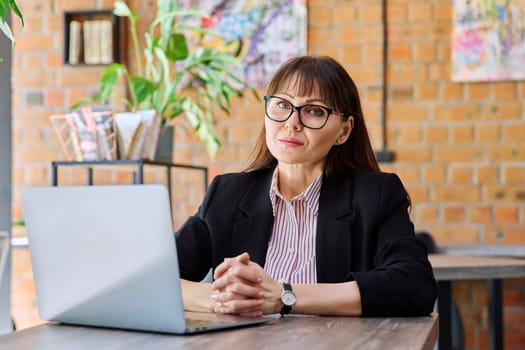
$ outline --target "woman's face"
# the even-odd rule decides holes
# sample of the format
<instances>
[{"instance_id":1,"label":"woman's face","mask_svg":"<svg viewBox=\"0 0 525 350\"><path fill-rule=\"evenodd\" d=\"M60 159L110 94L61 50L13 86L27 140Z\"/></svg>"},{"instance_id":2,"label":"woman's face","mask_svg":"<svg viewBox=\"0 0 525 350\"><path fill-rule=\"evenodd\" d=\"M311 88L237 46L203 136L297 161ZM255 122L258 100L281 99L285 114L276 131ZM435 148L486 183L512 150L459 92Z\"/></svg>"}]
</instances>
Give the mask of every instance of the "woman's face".
<instances>
[{"instance_id":1,"label":"woman's face","mask_svg":"<svg viewBox=\"0 0 525 350\"><path fill-rule=\"evenodd\" d=\"M301 124L297 110L294 110L289 119L283 122L277 122L265 117L266 142L269 150L274 157L278 160L279 164L300 165L311 165L324 164L327 155L329 151L334 145L343 144L349 136L353 126L353 117L345 119L339 115L334 113L329 116L325 125L320 129L310 129ZM312 104L327 107L333 109L335 108L329 105L321 99L320 94L314 91L310 96L298 96L294 88L288 88L273 95L283 98L295 106L302 106L306 104Z\"/></svg>"}]
</instances>

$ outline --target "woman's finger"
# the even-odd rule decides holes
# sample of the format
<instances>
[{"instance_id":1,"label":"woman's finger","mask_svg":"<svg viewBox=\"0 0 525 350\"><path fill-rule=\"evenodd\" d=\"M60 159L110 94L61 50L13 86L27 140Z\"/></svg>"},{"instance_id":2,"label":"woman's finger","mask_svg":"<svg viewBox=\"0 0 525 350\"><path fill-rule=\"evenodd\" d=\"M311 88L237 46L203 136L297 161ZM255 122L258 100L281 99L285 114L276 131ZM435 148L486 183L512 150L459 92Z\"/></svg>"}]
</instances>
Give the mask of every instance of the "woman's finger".
<instances>
[{"instance_id":1,"label":"woman's finger","mask_svg":"<svg viewBox=\"0 0 525 350\"><path fill-rule=\"evenodd\" d=\"M260 308L264 301L261 299L247 299L239 300L237 299L224 302L220 301L215 303L214 311L217 313L226 314L257 314L262 311Z\"/></svg>"}]
</instances>

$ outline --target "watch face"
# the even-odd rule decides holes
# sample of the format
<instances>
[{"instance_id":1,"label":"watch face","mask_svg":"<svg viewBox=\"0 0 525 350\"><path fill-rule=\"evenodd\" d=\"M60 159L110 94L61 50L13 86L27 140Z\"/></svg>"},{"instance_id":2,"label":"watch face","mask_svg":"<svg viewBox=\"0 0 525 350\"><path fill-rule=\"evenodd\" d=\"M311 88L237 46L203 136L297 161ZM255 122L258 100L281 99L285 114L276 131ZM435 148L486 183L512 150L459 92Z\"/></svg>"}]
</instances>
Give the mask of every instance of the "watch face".
<instances>
[{"instance_id":1,"label":"watch face","mask_svg":"<svg viewBox=\"0 0 525 350\"><path fill-rule=\"evenodd\" d=\"M284 291L281 297L281 299L284 305L290 306L294 304L296 300L295 296L292 292L288 291Z\"/></svg>"}]
</instances>

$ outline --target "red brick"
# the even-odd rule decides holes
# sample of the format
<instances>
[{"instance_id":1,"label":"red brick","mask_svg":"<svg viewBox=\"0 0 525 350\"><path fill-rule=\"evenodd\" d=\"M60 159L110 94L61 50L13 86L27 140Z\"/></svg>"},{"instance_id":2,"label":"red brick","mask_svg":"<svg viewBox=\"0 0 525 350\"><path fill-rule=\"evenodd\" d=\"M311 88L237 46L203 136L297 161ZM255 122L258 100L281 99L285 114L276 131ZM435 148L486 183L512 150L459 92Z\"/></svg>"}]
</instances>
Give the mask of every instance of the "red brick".
<instances>
[{"instance_id":1,"label":"red brick","mask_svg":"<svg viewBox=\"0 0 525 350\"><path fill-rule=\"evenodd\" d=\"M409 61L411 58L411 45L408 43L396 43L389 45L388 52L389 59L393 62L398 61Z\"/></svg>"},{"instance_id":2,"label":"red brick","mask_svg":"<svg viewBox=\"0 0 525 350\"><path fill-rule=\"evenodd\" d=\"M381 19L382 10L380 5L373 5L367 4L367 6L363 6L359 8L358 16L358 20L362 23L380 23Z\"/></svg>"},{"instance_id":3,"label":"red brick","mask_svg":"<svg viewBox=\"0 0 525 350\"><path fill-rule=\"evenodd\" d=\"M428 162L431 158L431 151L429 147L422 146L410 147L405 147L399 146L394 148L393 149L396 155L396 160L400 162Z\"/></svg>"},{"instance_id":4,"label":"red brick","mask_svg":"<svg viewBox=\"0 0 525 350\"><path fill-rule=\"evenodd\" d=\"M429 126L426 130L426 142L433 143L443 143L447 141L448 139L448 128L444 126Z\"/></svg>"},{"instance_id":5,"label":"red brick","mask_svg":"<svg viewBox=\"0 0 525 350\"><path fill-rule=\"evenodd\" d=\"M396 23L404 23L406 22L408 13L406 4L400 4L388 2L387 7L387 16L389 20L389 22Z\"/></svg>"},{"instance_id":6,"label":"red brick","mask_svg":"<svg viewBox=\"0 0 525 350\"><path fill-rule=\"evenodd\" d=\"M481 124L476 126L476 139L480 142L486 143L487 142L497 142L501 140L501 126L496 124Z\"/></svg>"},{"instance_id":7,"label":"red brick","mask_svg":"<svg viewBox=\"0 0 525 350\"><path fill-rule=\"evenodd\" d=\"M456 184L471 184L473 179L473 173L472 168L468 167L460 167L454 166L449 168L449 183Z\"/></svg>"},{"instance_id":8,"label":"red brick","mask_svg":"<svg viewBox=\"0 0 525 350\"><path fill-rule=\"evenodd\" d=\"M463 86L462 84L454 83L442 83L441 87L441 91L440 95L441 99L448 101L457 101L462 100L464 95L463 90Z\"/></svg>"},{"instance_id":9,"label":"red brick","mask_svg":"<svg viewBox=\"0 0 525 350\"><path fill-rule=\"evenodd\" d=\"M422 206L417 206L416 210L415 208L415 213L416 221L421 224L433 224L437 223L438 219L438 208L434 207Z\"/></svg>"},{"instance_id":10,"label":"red brick","mask_svg":"<svg viewBox=\"0 0 525 350\"><path fill-rule=\"evenodd\" d=\"M500 144L492 146L492 145L487 146L487 157L492 161L521 161L525 160L525 144L512 145Z\"/></svg>"},{"instance_id":11,"label":"red brick","mask_svg":"<svg viewBox=\"0 0 525 350\"><path fill-rule=\"evenodd\" d=\"M500 122L502 120L517 120L521 118L523 108L521 103L516 101L517 102L499 102L496 104L489 105L484 108L481 112L481 117L486 120L496 120Z\"/></svg>"},{"instance_id":12,"label":"red brick","mask_svg":"<svg viewBox=\"0 0 525 350\"><path fill-rule=\"evenodd\" d=\"M389 65L387 74L390 81L395 82L422 82L428 80L428 70L425 64L407 63L394 63Z\"/></svg>"},{"instance_id":13,"label":"red brick","mask_svg":"<svg viewBox=\"0 0 525 350\"><path fill-rule=\"evenodd\" d=\"M423 170L423 179L424 183L431 184L441 183L442 184L446 182L445 167L442 165L435 165L431 164L433 165L426 165Z\"/></svg>"},{"instance_id":14,"label":"red brick","mask_svg":"<svg viewBox=\"0 0 525 350\"><path fill-rule=\"evenodd\" d=\"M518 221L518 207L496 206L494 208L494 222L497 224L516 224Z\"/></svg>"},{"instance_id":15,"label":"red brick","mask_svg":"<svg viewBox=\"0 0 525 350\"><path fill-rule=\"evenodd\" d=\"M404 184L413 183L419 184L421 181L420 167L418 166L404 165L406 166L400 166L397 170L396 172L401 179Z\"/></svg>"},{"instance_id":16,"label":"red brick","mask_svg":"<svg viewBox=\"0 0 525 350\"><path fill-rule=\"evenodd\" d=\"M428 23L432 16L431 5L431 4L426 3L420 4L422 3L411 3L408 8L408 18L410 22L424 22Z\"/></svg>"},{"instance_id":17,"label":"red brick","mask_svg":"<svg viewBox=\"0 0 525 350\"><path fill-rule=\"evenodd\" d=\"M365 45L364 50L364 62L373 63L380 63L382 60L383 51L382 45L378 44L368 44L370 45Z\"/></svg>"},{"instance_id":18,"label":"red brick","mask_svg":"<svg viewBox=\"0 0 525 350\"><path fill-rule=\"evenodd\" d=\"M522 185L507 184L505 185L488 185L483 187L483 200L490 202L494 205L500 202L517 202L522 201L525 196L525 192Z\"/></svg>"},{"instance_id":19,"label":"red brick","mask_svg":"<svg viewBox=\"0 0 525 350\"><path fill-rule=\"evenodd\" d=\"M415 87L415 98L420 101L423 100L432 100L437 98L438 94L438 85L435 83L418 83Z\"/></svg>"},{"instance_id":20,"label":"red brick","mask_svg":"<svg viewBox=\"0 0 525 350\"><path fill-rule=\"evenodd\" d=\"M430 69L428 74L431 81L432 80L438 80L438 81L442 79L442 77L451 75L451 67L450 63L446 62L447 63L434 63L430 65Z\"/></svg>"},{"instance_id":21,"label":"red brick","mask_svg":"<svg viewBox=\"0 0 525 350\"><path fill-rule=\"evenodd\" d=\"M505 307L510 306L519 307L524 305L525 304L524 295L518 290L509 288L503 291L503 303ZM506 281L505 283L505 287L507 285Z\"/></svg>"},{"instance_id":22,"label":"red brick","mask_svg":"<svg viewBox=\"0 0 525 350\"><path fill-rule=\"evenodd\" d=\"M398 104L391 106L389 106L387 110L389 122L416 122L420 121L427 120L429 115L429 109L425 106L417 105L406 103L402 104Z\"/></svg>"},{"instance_id":23,"label":"red brick","mask_svg":"<svg viewBox=\"0 0 525 350\"><path fill-rule=\"evenodd\" d=\"M484 100L490 97L490 86L486 84L472 84L472 83L466 85L467 91L467 98L470 100Z\"/></svg>"},{"instance_id":24,"label":"red brick","mask_svg":"<svg viewBox=\"0 0 525 350\"><path fill-rule=\"evenodd\" d=\"M414 47L414 58L415 62L431 62L435 60L437 56L437 52L435 43L428 43L425 42L421 43L412 43L411 46Z\"/></svg>"},{"instance_id":25,"label":"red brick","mask_svg":"<svg viewBox=\"0 0 525 350\"><path fill-rule=\"evenodd\" d=\"M443 208L443 213L444 223L460 223L465 221L466 214L465 213L465 208L461 207L447 207Z\"/></svg>"},{"instance_id":26,"label":"red brick","mask_svg":"<svg viewBox=\"0 0 525 350\"><path fill-rule=\"evenodd\" d=\"M517 82L494 82L491 87L492 87L492 95L494 99L499 101L502 100L515 100L517 97Z\"/></svg>"},{"instance_id":27,"label":"red brick","mask_svg":"<svg viewBox=\"0 0 525 350\"><path fill-rule=\"evenodd\" d=\"M325 26L329 25L333 23L333 16L332 9L328 7L320 6L310 8L312 14L309 18L309 26L315 27L320 26Z\"/></svg>"},{"instance_id":28,"label":"red brick","mask_svg":"<svg viewBox=\"0 0 525 350\"><path fill-rule=\"evenodd\" d=\"M430 30L432 40L447 40L450 38L452 31L452 23L448 21L442 21L440 22L434 22L431 26L431 32Z\"/></svg>"},{"instance_id":29,"label":"red brick","mask_svg":"<svg viewBox=\"0 0 525 350\"><path fill-rule=\"evenodd\" d=\"M503 181L504 183L513 184L523 184L525 181L525 166L510 166L503 168Z\"/></svg>"},{"instance_id":30,"label":"red brick","mask_svg":"<svg viewBox=\"0 0 525 350\"><path fill-rule=\"evenodd\" d=\"M472 125L461 125L457 126L453 126L451 129L451 141L455 144L457 144L472 143L474 139L474 126Z\"/></svg>"},{"instance_id":31,"label":"red brick","mask_svg":"<svg viewBox=\"0 0 525 350\"><path fill-rule=\"evenodd\" d=\"M479 105L474 105L458 104L460 105L445 106L441 105L435 107L434 112L434 119L437 121L462 121L471 120L478 117L481 111Z\"/></svg>"},{"instance_id":32,"label":"red brick","mask_svg":"<svg viewBox=\"0 0 525 350\"><path fill-rule=\"evenodd\" d=\"M391 90L390 91L390 100L394 103L405 103L410 102L413 100L414 96L414 87L412 86L393 86Z\"/></svg>"},{"instance_id":33,"label":"red brick","mask_svg":"<svg viewBox=\"0 0 525 350\"><path fill-rule=\"evenodd\" d=\"M432 227L432 235L435 239L438 245L455 244L473 244L478 243L478 231L476 227L460 225L456 224L450 225L442 225Z\"/></svg>"},{"instance_id":34,"label":"red brick","mask_svg":"<svg viewBox=\"0 0 525 350\"><path fill-rule=\"evenodd\" d=\"M363 50L364 50L361 46L353 45L355 46L350 45L352 46L345 47L343 48L342 53L342 58L345 62L352 63L358 63L362 62L363 58Z\"/></svg>"},{"instance_id":35,"label":"red brick","mask_svg":"<svg viewBox=\"0 0 525 350\"><path fill-rule=\"evenodd\" d=\"M475 146L467 145L465 146L442 146L436 149L434 153L434 160L438 162L471 162L482 159L483 152L481 146Z\"/></svg>"},{"instance_id":36,"label":"red brick","mask_svg":"<svg viewBox=\"0 0 525 350\"><path fill-rule=\"evenodd\" d=\"M439 20L445 20L447 21L452 20L452 4L448 2L443 2L441 3L437 3L433 5L433 15L434 19Z\"/></svg>"},{"instance_id":37,"label":"red brick","mask_svg":"<svg viewBox=\"0 0 525 350\"><path fill-rule=\"evenodd\" d=\"M476 169L475 174L475 183L482 184L494 184L498 183L499 179L499 168L495 166L481 166Z\"/></svg>"},{"instance_id":38,"label":"red brick","mask_svg":"<svg viewBox=\"0 0 525 350\"><path fill-rule=\"evenodd\" d=\"M452 186L449 185L445 186L437 185L432 188L432 196L433 200L442 203L447 203L445 202L454 203L475 203L479 201L481 197L481 194L479 188L475 186L468 186L464 185Z\"/></svg>"},{"instance_id":39,"label":"red brick","mask_svg":"<svg viewBox=\"0 0 525 350\"><path fill-rule=\"evenodd\" d=\"M51 36L45 35L39 35L35 34L35 35L28 36L18 37L16 43L16 50L20 52L30 52L41 51L46 50L53 47L53 41Z\"/></svg>"},{"instance_id":40,"label":"red brick","mask_svg":"<svg viewBox=\"0 0 525 350\"><path fill-rule=\"evenodd\" d=\"M425 24L421 24L417 24L397 25L393 25L389 26L389 30L388 35L391 42L413 42L425 40L429 38L429 32L428 28Z\"/></svg>"},{"instance_id":41,"label":"red brick","mask_svg":"<svg viewBox=\"0 0 525 350\"><path fill-rule=\"evenodd\" d=\"M401 144L413 143L417 143L421 142L422 138L422 134L421 127L418 125L405 125L398 130L397 142Z\"/></svg>"},{"instance_id":42,"label":"red brick","mask_svg":"<svg viewBox=\"0 0 525 350\"><path fill-rule=\"evenodd\" d=\"M355 7L345 6L336 6L334 9L334 24L349 24L354 23L357 17L357 11Z\"/></svg>"},{"instance_id":43,"label":"red brick","mask_svg":"<svg viewBox=\"0 0 525 350\"><path fill-rule=\"evenodd\" d=\"M502 138L507 142L524 142L525 140L525 123L516 124L512 124L504 125L503 127Z\"/></svg>"},{"instance_id":44,"label":"red brick","mask_svg":"<svg viewBox=\"0 0 525 350\"><path fill-rule=\"evenodd\" d=\"M473 207L469 208L469 214L470 222L475 223L483 224L487 224L492 222L492 217L491 208L486 206L482 207Z\"/></svg>"},{"instance_id":45,"label":"red brick","mask_svg":"<svg viewBox=\"0 0 525 350\"><path fill-rule=\"evenodd\" d=\"M525 244L525 227L521 226L511 225L501 225L499 226L488 226L485 228L484 239L484 244L508 244L521 245Z\"/></svg>"}]
</instances>

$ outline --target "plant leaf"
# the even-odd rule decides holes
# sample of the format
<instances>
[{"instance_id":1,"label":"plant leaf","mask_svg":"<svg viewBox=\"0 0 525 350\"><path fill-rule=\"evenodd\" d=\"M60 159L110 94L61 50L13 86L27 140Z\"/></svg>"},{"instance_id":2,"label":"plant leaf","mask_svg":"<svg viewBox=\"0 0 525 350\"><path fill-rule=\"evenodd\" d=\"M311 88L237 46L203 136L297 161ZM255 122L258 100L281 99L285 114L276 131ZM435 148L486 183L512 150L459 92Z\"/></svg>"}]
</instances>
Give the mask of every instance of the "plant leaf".
<instances>
[{"instance_id":1,"label":"plant leaf","mask_svg":"<svg viewBox=\"0 0 525 350\"><path fill-rule=\"evenodd\" d=\"M7 22L6 22L1 19L0 20L0 29L12 43L12 45L13 47L15 43L15 39Z\"/></svg>"},{"instance_id":2,"label":"plant leaf","mask_svg":"<svg viewBox=\"0 0 525 350\"><path fill-rule=\"evenodd\" d=\"M148 97L152 95L155 90L157 89L157 85L153 82L149 80L139 76L131 76L131 92L137 104L144 102Z\"/></svg>"},{"instance_id":3,"label":"plant leaf","mask_svg":"<svg viewBox=\"0 0 525 350\"><path fill-rule=\"evenodd\" d=\"M20 10L14 0L9 0L9 5L15 14L20 18L22 25L23 27L24 25L24 19L22 14ZM5 14L4 15L3 13L2 18L5 19Z\"/></svg>"},{"instance_id":4,"label":"plant leaf","mask_svg":"<svg viewBox=\"0 0 525 350\"><path fill-rule=\"evenodd\" d=\"M121 64L117 63L113 63L106 68L103 72L100 79L99 94L96 98L101 102L106 103L112 95L114 88L120 78L124 75L128 74L126 67Z\"/></svg>"},{"instance_id":5,"label":"plant leaf","mask_svg":"<svg viewBox=\"0 0 525 350\"><path fill-rule=\"evenodd\" d=\"M165 52L166 55L170 60L175 61L183 60L187 58L189 54L186 38L183 34L178 33L174 33L170 35Z\"/></svg>"}]
</instances>

